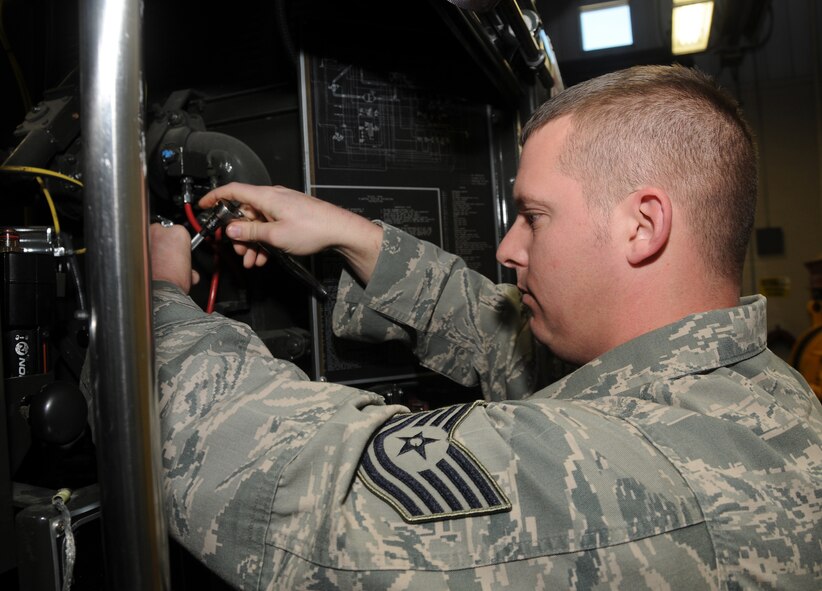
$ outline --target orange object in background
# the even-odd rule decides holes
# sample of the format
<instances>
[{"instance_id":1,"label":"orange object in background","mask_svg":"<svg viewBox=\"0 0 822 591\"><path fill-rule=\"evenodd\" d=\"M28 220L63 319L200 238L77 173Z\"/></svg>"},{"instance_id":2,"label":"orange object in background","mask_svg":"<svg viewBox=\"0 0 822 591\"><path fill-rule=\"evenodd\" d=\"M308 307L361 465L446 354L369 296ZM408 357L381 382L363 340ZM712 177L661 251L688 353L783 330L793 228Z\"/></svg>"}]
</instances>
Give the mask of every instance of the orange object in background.
<instances>
[{"instance_id":1,"label":"orange object in background","mask_svg":"<svg viewBox=\"0 0 822 591\"><path fill-rule=\"evenodd\" d=\"M804 263L810 272L811 294L812 298L807 307L811 320L811 327L798 337L792 351L789 363L802 374L818 397L822 400L822 256L821 258Z\"/></svg>"}]
</instances>

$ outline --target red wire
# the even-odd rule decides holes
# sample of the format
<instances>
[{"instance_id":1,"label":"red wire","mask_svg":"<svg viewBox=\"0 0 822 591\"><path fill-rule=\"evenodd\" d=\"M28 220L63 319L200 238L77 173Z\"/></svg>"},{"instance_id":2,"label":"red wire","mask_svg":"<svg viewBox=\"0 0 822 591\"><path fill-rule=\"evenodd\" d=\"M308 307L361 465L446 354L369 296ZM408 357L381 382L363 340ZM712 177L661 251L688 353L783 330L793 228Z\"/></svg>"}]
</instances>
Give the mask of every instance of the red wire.
<instances>
[{"instance_id":1,"label":"red wire","mask_svg":"<svg viewBox=\"0 0 822 591\"><path fill-rule=\"evenodd\" d=\"M196 232L200 232L202 228L194 213L192 204L189 202L184 203L184 210L189 222L192 226Z\"/></svg>"},{"instance_id":2,"label":"red wire","mask_svg":"<svg viewBox=\"0 0 822 591\"><path fill-rule=\"evenodd\" d=\"M218 228L215 233L215 239L212 244L213 252L214 269L211 280L209 295L206 312L210 314L214 311L216 303L216 299L219 283L220 273L219 264L220 266L219 246L219 242L222 236L222 228Z\"/></svg>"},{"instance_id":3,"label":"red wire","mask_svg":"<svg viewBox=\"0 0 822 591\"><path fill-rule=\"evenodd\" d=\"M219 247L218 243L222 236L222 229L218 228L214 234L214 240L212 241L214 269L211 280L209 294L206 308L206 312L210 314L214 311L216 304L216 300L220 277L219 264L220 266ZM194 213L192 204L186 201L184 208L187 219L196 232L200 232L202 228Z\"/></svg>"}]
</instances>

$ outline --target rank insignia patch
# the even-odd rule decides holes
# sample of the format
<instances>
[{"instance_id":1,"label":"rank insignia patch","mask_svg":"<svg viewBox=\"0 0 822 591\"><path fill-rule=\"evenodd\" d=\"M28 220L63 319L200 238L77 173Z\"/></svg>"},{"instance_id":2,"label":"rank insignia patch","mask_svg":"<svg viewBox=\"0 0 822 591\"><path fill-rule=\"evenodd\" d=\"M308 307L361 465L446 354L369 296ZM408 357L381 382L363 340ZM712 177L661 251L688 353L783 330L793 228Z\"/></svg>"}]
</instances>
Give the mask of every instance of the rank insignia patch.
<instances>
[{"instance_id":1,"label":"rank insignia patch","mask_svg":"<svg viewBox=\"0 0 822 591\"><path fill-rule=\"evenodd\" d=\"M406 522L419 522L504 511L511 508L510 502L485 469L471 453L452 437L458 425L482 400L469 404L452 406L430 411L396 416L389 420L371 440L361 460L358 475L368 488L395 508Z\"/></svg>"}]
</instances>

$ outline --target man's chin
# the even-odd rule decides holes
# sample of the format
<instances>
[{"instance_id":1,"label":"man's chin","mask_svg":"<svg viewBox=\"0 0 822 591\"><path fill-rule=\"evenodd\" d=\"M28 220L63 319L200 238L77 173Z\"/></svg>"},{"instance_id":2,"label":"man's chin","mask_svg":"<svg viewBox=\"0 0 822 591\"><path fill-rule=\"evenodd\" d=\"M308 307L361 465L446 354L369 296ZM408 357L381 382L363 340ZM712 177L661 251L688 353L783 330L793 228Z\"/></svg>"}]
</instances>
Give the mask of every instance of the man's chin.
<instances>
[{"instance_id":1,"label":"man's chin","mask_svg":"<svg viewBox=\"0 0 822 591\"><path fill-rule=\"evenodd\" d=\"M541 344L547 347L551 348L551 343L553 340L550 331L546 330L543 323L533 313L530 309L526 311L526 315L533 337Z\"/></svg>"},{"instance_id":2,"label":"man's chin","mask_svg":"<svg viewBox=\"0 0 822 591\"><path fill-rule=\"evenodd\" d=\"M554 365L560 364L561 368L562 376L555 376L554 379L558 379L568 373L578 368L584 364L574 359L574 356L564 347L549 335L535 332L532 325L532 333L536 341L546 348L555 360ZM558 365L554 370L560 369Z\"/></svg>"}]
</instances>

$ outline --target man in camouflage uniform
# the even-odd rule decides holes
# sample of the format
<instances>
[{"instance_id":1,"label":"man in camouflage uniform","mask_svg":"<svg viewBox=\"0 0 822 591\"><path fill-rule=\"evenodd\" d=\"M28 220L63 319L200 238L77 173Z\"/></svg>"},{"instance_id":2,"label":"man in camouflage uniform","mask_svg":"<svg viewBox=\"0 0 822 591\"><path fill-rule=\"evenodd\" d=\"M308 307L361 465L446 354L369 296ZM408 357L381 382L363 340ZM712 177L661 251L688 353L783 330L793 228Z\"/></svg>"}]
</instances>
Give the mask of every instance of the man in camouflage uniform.
<instances>
[{"instance_id":1,"label":"man in camouflage uniform","mask_svg":"<svg viewBox=\"0 0 822 591\"><path fill-rule=\"evenodd\" d=\"M164 445L165 484L170 530L190 551L233 585L247 589L457 589L821 589L822 583L822 408L801 377L766 348L765 298L739 298L741 269L754 215L756 178L753 141L733 102L697 73L680 67L642 67L611 74L567 89L538 110L524 129L523 154L514 192L519 214L498 250L499 261L517 271L518 287L493 284L453 256L407 234L281 187L227 185L204 197L202 207L222 197L242 202L252 222L234 222L227 228L247 266L264 262L265 255L245 245L260 240L300 255L334 247L346 258L353 274L344 273L334 314L336 331L356 338L406 340L424 364L465 385L481 384L486 400L416 413L383 404L381 396L341 385L309 381L293 364L275 359L247 326L201 310L187 295L192 277L187 233L181 228L151 227L156 339ZM581 369L533 395L532 336Z\"/></svg>"}]
</instances>

